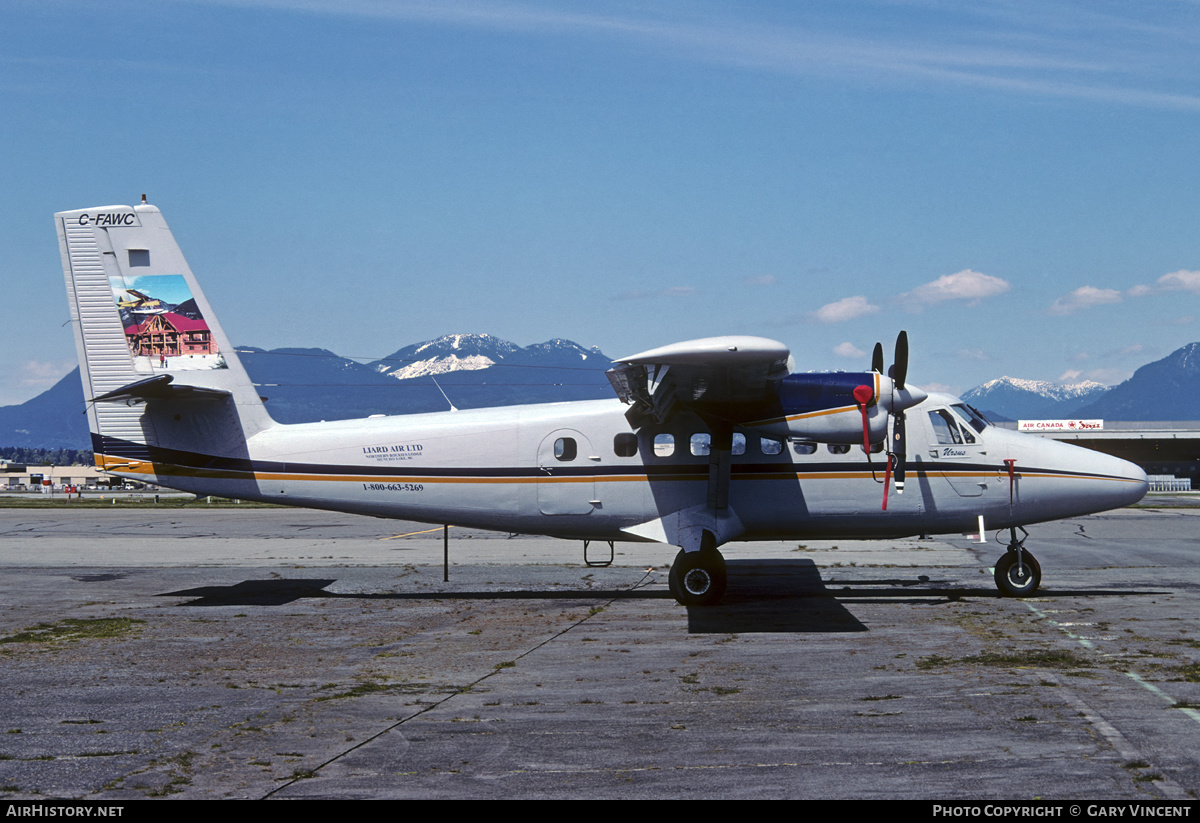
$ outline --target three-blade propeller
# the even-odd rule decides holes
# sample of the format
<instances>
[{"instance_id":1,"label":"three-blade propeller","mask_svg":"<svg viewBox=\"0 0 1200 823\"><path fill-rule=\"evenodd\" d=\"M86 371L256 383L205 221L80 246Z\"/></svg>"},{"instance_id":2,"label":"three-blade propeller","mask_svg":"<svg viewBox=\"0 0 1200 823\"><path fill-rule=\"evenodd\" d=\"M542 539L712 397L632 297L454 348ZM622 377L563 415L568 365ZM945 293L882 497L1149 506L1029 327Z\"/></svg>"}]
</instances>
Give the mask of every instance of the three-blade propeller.
<instances>
[{"instance_id":1,"label":"three-blade propeller","mask_svg":"<svg viewBox=\"0 0 1200 823\"><path fill-rule=\"evenodd\" d=\"M905 406L897 403L894 412L892 447L888 457L888 467L885 476L883 503L883 510L887 509L888 492L891 480L894 475L897 495L903 493L906 474L906 435ZM895 392L905 392L909 355L907 331L901 330L896 341L893 365L888 370L888 375L892 378ZM882 374L883 366L883 344L876 342L872 358L872 370Z\"/></svg>"}]
</instances>

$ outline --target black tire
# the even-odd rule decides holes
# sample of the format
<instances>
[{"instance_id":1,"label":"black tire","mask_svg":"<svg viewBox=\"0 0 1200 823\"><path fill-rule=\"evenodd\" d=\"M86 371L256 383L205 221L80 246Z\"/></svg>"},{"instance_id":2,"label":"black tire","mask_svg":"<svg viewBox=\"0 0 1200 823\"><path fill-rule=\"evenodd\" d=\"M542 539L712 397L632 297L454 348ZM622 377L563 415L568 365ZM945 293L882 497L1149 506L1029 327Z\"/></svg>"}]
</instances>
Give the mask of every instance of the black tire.
<instances>
[{"instance_id":1,"label":"black tire","mask_svg":"<svg viewBox=\"0 0 1200 823\"><path fill-rule=\"evenodd\" d=\"M726 566L723 556L716 549L703 549L696 552L688 553L681 550L677 555L671 567L668 578L668 582L671 593L680 604L686 607L714 605L720 601L726 590Z\"/></svg>"},{"instance_id":2,"label":"black tire","mask_svg":"<svg viewBox=\"0 0 1200 823\"><path fill-rule=\"evenodd\" d=\"M1035 595L1040 585L1041 575L1040 565L1031 552L1022 550L1022 571L1018 569L1016 552L1008 551L996 562L994 576L997 587L1002 594L1009 597L1030 597Z\"/></svg>"}]
</instances>

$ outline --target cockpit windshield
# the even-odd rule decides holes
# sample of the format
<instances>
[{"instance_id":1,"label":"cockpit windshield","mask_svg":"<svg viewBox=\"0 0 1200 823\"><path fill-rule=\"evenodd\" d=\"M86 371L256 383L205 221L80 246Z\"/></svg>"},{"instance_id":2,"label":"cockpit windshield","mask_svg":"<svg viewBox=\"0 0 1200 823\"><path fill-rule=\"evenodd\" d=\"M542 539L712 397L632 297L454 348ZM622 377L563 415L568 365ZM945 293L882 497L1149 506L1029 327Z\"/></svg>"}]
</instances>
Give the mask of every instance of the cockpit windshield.
<instances>
[{"instance_id":1,"label":"cockpit windshield","mask_svg":"<svg viewBox=\"0 0 1200 823\"><path fill-rule=\"evenodd\" d=\"M988 425L988 421L965 404L956 404L951 407L957 414L977 432L982 433Z\"/></svg>"}]
</instances>

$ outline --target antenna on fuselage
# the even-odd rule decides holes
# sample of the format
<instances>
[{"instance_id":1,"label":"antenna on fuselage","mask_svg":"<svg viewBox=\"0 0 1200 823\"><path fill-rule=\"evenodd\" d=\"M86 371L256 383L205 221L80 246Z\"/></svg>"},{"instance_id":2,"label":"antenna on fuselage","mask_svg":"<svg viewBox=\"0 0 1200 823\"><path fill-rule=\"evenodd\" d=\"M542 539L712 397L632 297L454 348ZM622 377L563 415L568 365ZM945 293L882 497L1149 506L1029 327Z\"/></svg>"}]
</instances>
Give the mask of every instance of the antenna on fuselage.
<instances>
[{"instance_id":1,"label":"antenna on fuselage","mask_svg":"<svg viewBox=\"0 0 1200 823\"><path fill-rule=\"evenodd\" d=\"M445 392L441 388L436 379L430 374L431 379L450 407L450 411L458 411L458 410L449 399Z\"/></svg>"}]
</instances>

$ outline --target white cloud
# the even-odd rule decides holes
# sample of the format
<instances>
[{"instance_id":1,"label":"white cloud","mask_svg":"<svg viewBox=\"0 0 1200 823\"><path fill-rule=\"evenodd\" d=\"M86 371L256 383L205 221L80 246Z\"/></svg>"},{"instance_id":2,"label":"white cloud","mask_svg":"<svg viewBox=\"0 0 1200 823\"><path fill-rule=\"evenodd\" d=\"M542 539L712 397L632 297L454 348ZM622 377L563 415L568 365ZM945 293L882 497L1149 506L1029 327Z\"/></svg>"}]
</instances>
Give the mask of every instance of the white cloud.
<instances>
[{"instance_id":1,"label":"white cloud","mask_svg":"<svg viewBox=\"0 0 1200 823\"><path fill-rule=\"evenodd\" d=\"M1200 294L1200 271L1190 270L1180 270L1160 277L1157 282L1158 286L1165 291L1183 290L1196 294Z\"/></svg>"},{"instance_id":2,"label":"white cloud","mask_svg":"<svg viewBox=\"0 0 1200 823\"><path fill-rule=\"evenodd\" d=\"M1003 279L967 269L953 274L942 276L911 291L900 295L898 299L911 308L919 310L921 307L951 300L966 300L970 306L975 306L983 299L1007 292L1011 287L1009 283Z\"/></svg>"},{"instance_id":3,"label":"white cloud","mask_svg":"<svg viewBox=\"0 0 1200 823\"><path fill-rule=\"evenodd\" d=\"M871 303L864 296L852 296L827 304L819 309L812 313L811 317L818 322L827 324L843 322L879 312L879 306Z\"/></svg>"},{"instance_id":4,"label":"white cloud","mask_svg":"<svg viewBox=\"0 0 1200 823\"><path fill-rule=\"evenodd\" d=\"M1090 380L1101 383L1108 386L1114 386L1119 384L1130 378L1133 373L1133 369L1114 367L1089 370L1082 375L1083 379Z\"/></svg>"},{"instance_id":5,"label":"white cloud","mask_svg":"<svg viewBox=\"0 0 1200 823\"><path fill-rule=\"evenodd\" d=\"M962 359L984 361L989 359L988 355L980 348L964 348L957 351L957 356Z\"/></svg>"},{"instance_id":6,"label":"white cloud","mask_svg":"<svg viewBox=\"0 0 1200 823\"><path fill-rule=\"evenodd\" d=\"M1200 294L1200 271L1182 269L1159 277L1154 286L1143 284L1135 285L1125 293L1131 297L1141 297L1174 291L1185 291L1195 294Z\"/></svg>"},{"instance_id":7,"label":"white cloud","mask_svg":"<svg viewBox=\"0 0 1200 823\"><path fill-rule=\"evenodd\" d=\"M1123 13L1107 10L1090 14L1072 6L1067 13L1050 4L1026 4L1027 10L998 12L988 4L946 5L929 27L893 26L890 34L839 24L838 16L809 15L805 26L790 24L767 13L748 17L743 10L722 16L703 4L695 12L633 12L625 8L576 11L570 4L536 2L473 2L439 3L419 0L207 0L214 5L244 5L318 13L408 20L509 32L531 32L553 37L595 36L633 44L682 59L786 76L841 77L931 86L999 90L1023 96L1072 98L1135 106L1200 111L1200 97L1177 90L1190 81L1190 40L1172 28L1170 38L1162 37L1163 26L1150 25L1138 17L1139 7ZM878 11L886 17L888 3Z\"/></svg>"},{"instance_id":8,"label":"white cloud","mask_svg":"<svg viewBox=\"0 0 1200 823\"><path fill-rule=\"evenodd\" d=\"M840 357L858 359L864 359L868 356L861 350L851 342L844 342L834 347L833 352Z\"/></svg>"},{"instance_id":9,"label":"white cloud","mask_svg":"<svg viewBox=\"0 0 1200 823\"><path fill-rule=\"evenodd\" d=\"M33 397L52 387L75 367L76 362L73 358L69 360L52 361L26 360L18 365L14 364L0 367L0 406L24 403Z\"/></svg>"},{"instance_id":10,"label":"white cloud","mask_svg":"<svg viewBox=\"0 0 1200 823\"><path fill-rule=\"evenodd\" d=\"M1122 301L1122 296L1119 291L1112 289L1103 289L1090 286L1083 286L1058 299L1047 309L1049 314L1061 316L1071 314L1077 311L1099 305L1117 303Z\"/></svg>"}]
</instances>

